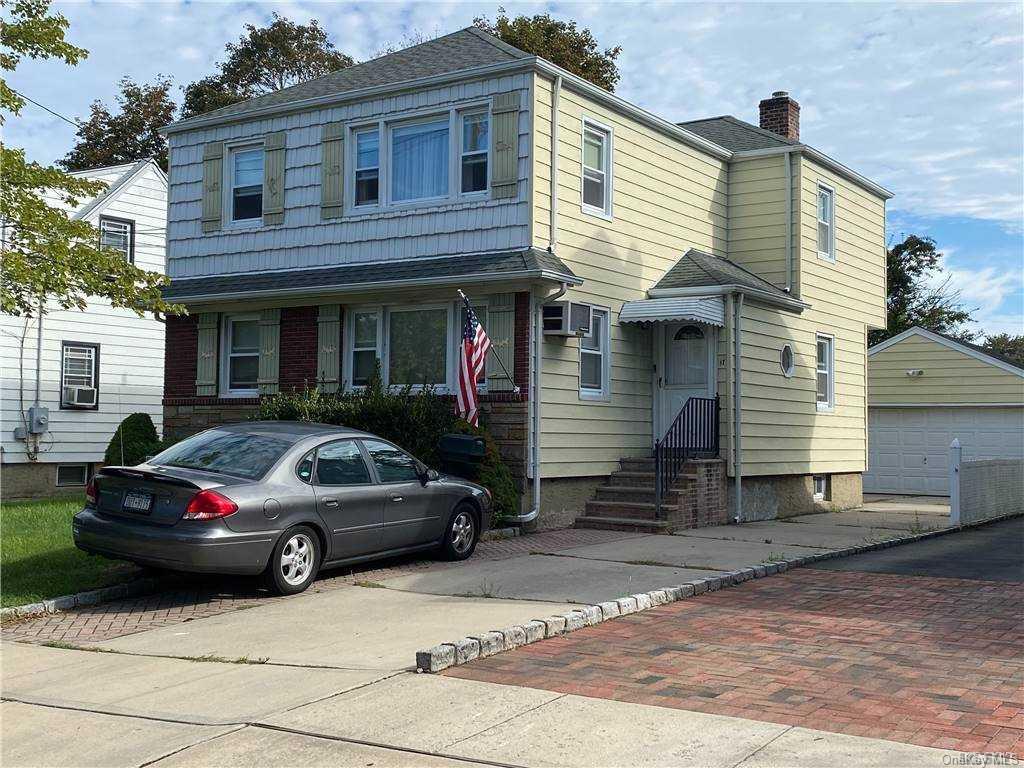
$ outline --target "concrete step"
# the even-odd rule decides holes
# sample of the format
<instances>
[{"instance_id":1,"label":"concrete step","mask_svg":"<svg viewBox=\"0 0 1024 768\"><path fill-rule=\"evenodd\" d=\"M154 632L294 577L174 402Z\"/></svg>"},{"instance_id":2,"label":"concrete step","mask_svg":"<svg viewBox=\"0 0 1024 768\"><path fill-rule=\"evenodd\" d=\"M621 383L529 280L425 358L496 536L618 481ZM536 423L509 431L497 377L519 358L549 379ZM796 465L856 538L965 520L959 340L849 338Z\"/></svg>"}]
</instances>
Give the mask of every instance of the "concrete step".
<instances>
[{"instance_id":1,"label":"concrete step","mask_svg":"<svg viewBox=\"0 0 1024 768\"><path fill-rule=\"evenodd\" d=\"M574 528L625 531L640 533L670 533L674 529L668 521L642 520L625 518L581 516L576 518Z\"/></svg>"},{"instance_id":2,"label":"concrete step","mask_svg":"<svg viewBox=\"0 0 1024 768\"><path fill-rule=\"evenodd\" d=\"M589 517L609 517L654 520L656 519L655 503L650 502L616 501L598 500L591 500L586 503L585 514ZM671 505L662 505L663 517L669 518L678 511L678 507Z\"/></svg>"},{"instance_id":3,"label":"concrete step","mask_svg":"<svg viewBox=\"0 0 1024 768\"><path fill-rule=\"evenodd\" d=\"M623 471L632 472L654 472L654 461L653 457L644 457L634 458L624 458L620 459L620 465Z\"/></svg>"},{"instance_id":4,"label":"concrete step","mask_svg":"<svg viewBox=\"0 0 1024 768\"><path fill-rule=\"evenodd\" d=\"M655 475L653 471L646 472L628 471L615 471L610 477L609 484L616 486L648 486L653 488L655 483ZM685 487L686 484L696 479L696 473L684 470L676 479L672 486L679 488Z\"/></svg>"},{"instance_id":5,"label":"concrete step","mask_svg":"<svg viewBox=\"0 0 1024 768\"><path fill-rule=\"evenodd\" d=\"M618 501L654 503L656 494L654 486L608 485L598 487L596 493L596 500L603 501ZM686 489L675 488L667 490L664 495L664 503L675 506L679 504Z\"/></svg>"}]
</instances>

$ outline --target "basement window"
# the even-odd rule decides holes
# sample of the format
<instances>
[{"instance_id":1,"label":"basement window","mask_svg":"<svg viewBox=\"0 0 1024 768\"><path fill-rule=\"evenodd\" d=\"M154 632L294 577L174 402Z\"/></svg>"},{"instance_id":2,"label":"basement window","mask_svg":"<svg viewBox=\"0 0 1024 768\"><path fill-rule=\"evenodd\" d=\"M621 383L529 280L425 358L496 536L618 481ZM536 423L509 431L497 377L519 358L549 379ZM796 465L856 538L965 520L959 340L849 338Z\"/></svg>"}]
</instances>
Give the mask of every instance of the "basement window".
<instances>
[{"instance_id":1,"label":"basement window","mask_svg":"<svg viewBox=\"0 0 1024 768\"><path fill-rule=\"evenodd\" d=\"M830 495L830 479L828 475L813 475L814 501L825 501L829 499Z\"/></svg>"},{"instance_id":2,"label":"basement window","mask_svg":"<svg viewBox=\"0 0 1024 768\"><path fill-rule=\"evenodd\" d=\"M81 464L61 464L57 465L56 474L56 487L68 487L83 486L87 484L90 473L90 465L83 463Z\"/></svg>"}]
</instances>

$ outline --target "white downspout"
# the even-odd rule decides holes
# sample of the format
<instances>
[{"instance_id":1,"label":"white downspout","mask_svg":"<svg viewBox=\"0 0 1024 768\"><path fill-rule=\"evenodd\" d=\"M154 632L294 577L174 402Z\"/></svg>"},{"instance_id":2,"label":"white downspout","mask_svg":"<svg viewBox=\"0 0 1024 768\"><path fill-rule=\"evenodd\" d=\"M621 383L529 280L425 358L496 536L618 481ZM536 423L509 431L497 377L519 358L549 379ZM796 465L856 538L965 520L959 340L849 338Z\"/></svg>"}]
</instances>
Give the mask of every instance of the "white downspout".
<instances>
[{"instance_id":1,"label":"white downspout","mask_svg":"<svg viewBox=\"0 0 1024 768\"><path fill-rule=\"evenodd\" d=\"M554 80L552 92L551 121L550 135L551 139L550 162L550 187L549 192L550 196L549 217L549 250L554 251L557 241L558 191L558 175L559 111L560 92L562 85L562 76L558 75Z\"/></svg>"},{"instance_id":2,"label":"white downspout","mask_svg":"<svg viewBox=\"0 0 1024 768\"><path fill-rule=\"evenodd\" d=\"M734 485L735 501L734 522L743 522L742 501L742 418L741 355L742 351L741 332L742 311L744 299L743 293L737 293L734 305L733 330L734 334L734 406L734 437L733 441L734 461Z\"/></svg>"},{"instance_id":3,"label":"white downspout","mask_svg":"<svg viewBox=\"0 0 1024 768\"><path fill-rule=\"evenodd\" d=\"M782 154L785 165L785 187L786 191L785 206L786 230L786 285L785 289L787 293L792 293L794 287L793 272L794 257L793 252L793 227L792 220L793 209L792 200L793 196L792 181L792 151Z\"/></svg>"}]
</instances>

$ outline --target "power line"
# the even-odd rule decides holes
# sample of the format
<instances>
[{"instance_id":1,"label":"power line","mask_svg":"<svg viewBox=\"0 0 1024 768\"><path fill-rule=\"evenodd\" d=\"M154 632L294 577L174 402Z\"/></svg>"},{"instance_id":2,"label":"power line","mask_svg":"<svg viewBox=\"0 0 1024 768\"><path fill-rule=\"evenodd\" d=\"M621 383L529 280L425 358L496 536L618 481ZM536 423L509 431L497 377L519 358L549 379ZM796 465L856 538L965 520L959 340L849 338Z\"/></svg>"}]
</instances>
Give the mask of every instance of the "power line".
<instances>
[{"instance_id":1,"label":"power line","mask_svg":"<svg viewBox=\"0 0 1024 768\"><path fill-rule=\"evenodd\" d=\"M54 116L78 128L82 127L80 122L65 116L36 101L22 93L12 88L12 92L23 99L44 110Z\"/></svg>"}]
</instances>

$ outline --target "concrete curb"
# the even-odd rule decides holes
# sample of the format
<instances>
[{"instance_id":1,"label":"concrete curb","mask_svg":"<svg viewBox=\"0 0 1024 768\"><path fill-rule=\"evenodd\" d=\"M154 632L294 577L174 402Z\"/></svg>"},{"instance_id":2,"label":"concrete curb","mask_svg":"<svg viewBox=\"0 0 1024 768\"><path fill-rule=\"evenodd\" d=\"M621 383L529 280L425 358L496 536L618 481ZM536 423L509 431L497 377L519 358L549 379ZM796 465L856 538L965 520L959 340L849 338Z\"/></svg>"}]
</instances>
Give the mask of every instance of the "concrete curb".
<instances>
[{"instance_id":1,"label":"concrete curb","mask_svg":"<svg viewBox=\"0 0 1024 768\"><path fill-rule=\"evenodd\" d=\"M837 550L831 550L795 558L756 565L681 584L621 598L596 605L583 605L561 614L533 620L527 623L485 633L438 645L416 653L416 672L434 673L480 658L511 650L520 646L571 632L609 620L759 578L763 578L816 562L912 543L1020 516L1022 513L1012 513L956 527L940 529Z\"/></svg>"},{"instance_id":2,"label":"concrete curb","mask_svg":"<svg viewBox=\"0 0 1024 768\"><path fill-rule=\"evenodd\" d=\"M494 541L507 539L516 537L520 535L520 530L515 527L506 527L502 528L490 529L481 534L480 541Z\"/></svg>"},{"instance_id":3,"label":"concrete curb","mask_svg":"<svg viewBox=\"0 0 1024 768\"><path fill-rule=\"evenodd\" d=\"M71 594L48 599L34 603L0 609L0 621L42 614L50 614L81 607L89 606L125 598L137 597L153 593L167 584L154 578L143 578L128 583Z\"/></svg>"}]
</instances>

